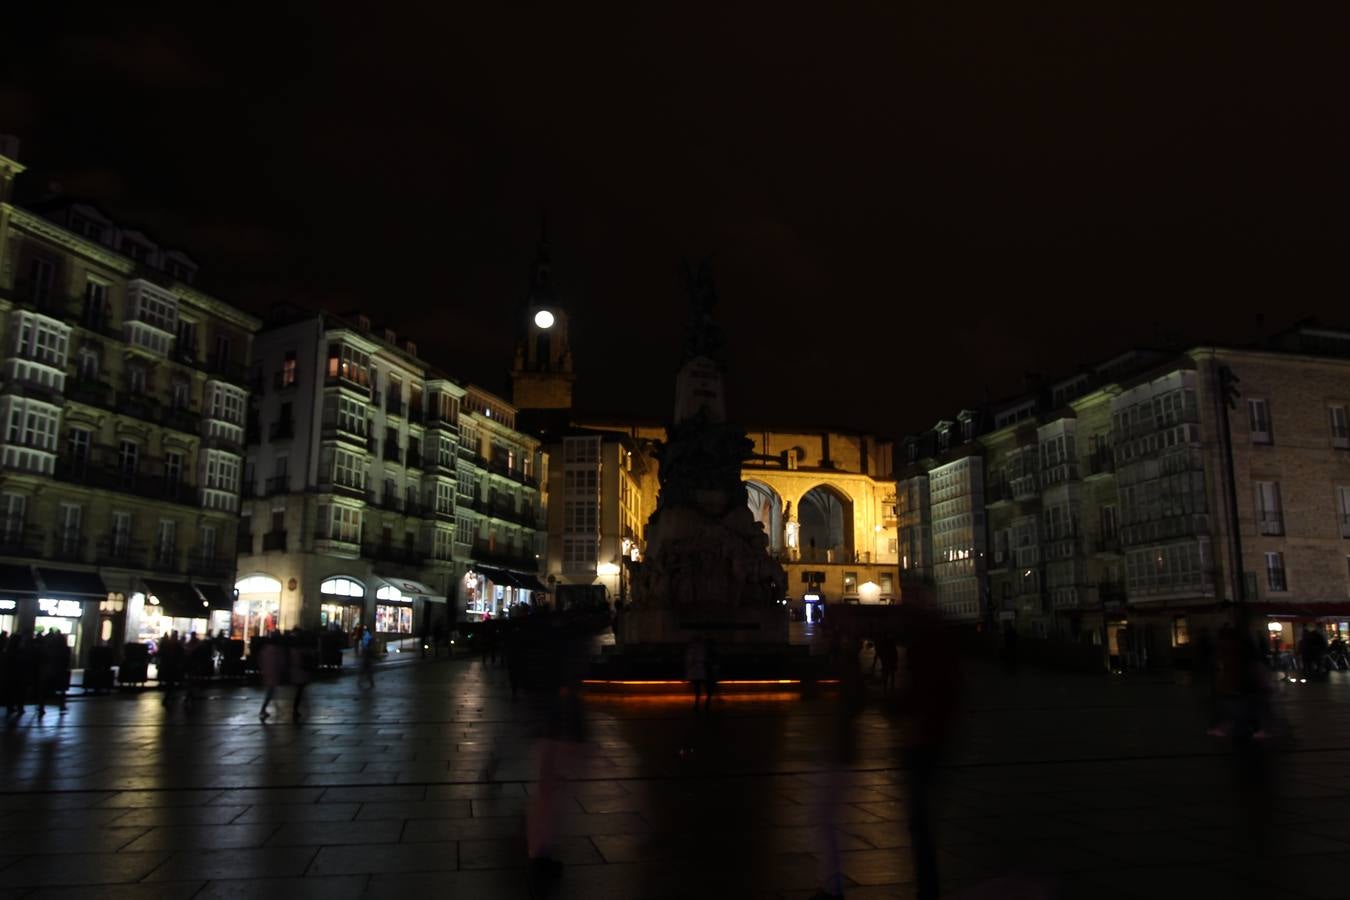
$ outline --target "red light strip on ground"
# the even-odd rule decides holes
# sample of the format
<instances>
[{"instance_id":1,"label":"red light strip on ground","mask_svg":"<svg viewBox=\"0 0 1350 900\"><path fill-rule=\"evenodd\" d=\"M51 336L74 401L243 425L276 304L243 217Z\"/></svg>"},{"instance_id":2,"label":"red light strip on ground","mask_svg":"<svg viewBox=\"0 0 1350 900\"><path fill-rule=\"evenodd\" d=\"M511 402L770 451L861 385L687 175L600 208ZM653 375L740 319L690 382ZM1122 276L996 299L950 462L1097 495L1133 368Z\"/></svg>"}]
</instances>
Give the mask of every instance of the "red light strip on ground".
<instances>
[{"instance_id":1,"label":"red light strip on ground","mask_svg":"<svg viewBox=\"0 0 1350 900\"><path fill-rule=\"evenodd\" d=\"M682 685L687 686L692 683L687 680L609 680L587 679L581 682L585 685ZM715 686L799 685L801 681L797 679L767 679L765 680L725 680L714 682ZM822 684L839 684L839 679L821 679L815 683Z\"/></svg>"}]
</instances>

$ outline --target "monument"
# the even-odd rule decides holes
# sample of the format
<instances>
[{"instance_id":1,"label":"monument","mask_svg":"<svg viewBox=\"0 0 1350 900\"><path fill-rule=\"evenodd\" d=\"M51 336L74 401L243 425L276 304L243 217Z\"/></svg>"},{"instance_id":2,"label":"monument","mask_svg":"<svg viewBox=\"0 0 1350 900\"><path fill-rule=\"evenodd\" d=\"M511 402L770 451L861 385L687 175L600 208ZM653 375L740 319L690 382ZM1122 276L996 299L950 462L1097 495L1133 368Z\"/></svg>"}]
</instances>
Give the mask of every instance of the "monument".
<instances>
[{"instance_id":1,"label":"monument","mask_svg":"<svg viewBox=\"0 0 1350 900\"><path fill-rule=\"evenodd\" d=\"M722 644L787 645L788 617L784 599L787 586L786 572L769 553L769 539L749 508L741 468L754 449L743 428L727 423L720 333L713 316L717 298L707 263L696 271L685 264L683 281L693 307L682 364L676 377L674 415L664 443L659 448L659 492L656 509L647 521L645 558L632 566L632 605L624 614L618 638L622 645L683 645L700 633Z\"/></svg>"}]
</instances>

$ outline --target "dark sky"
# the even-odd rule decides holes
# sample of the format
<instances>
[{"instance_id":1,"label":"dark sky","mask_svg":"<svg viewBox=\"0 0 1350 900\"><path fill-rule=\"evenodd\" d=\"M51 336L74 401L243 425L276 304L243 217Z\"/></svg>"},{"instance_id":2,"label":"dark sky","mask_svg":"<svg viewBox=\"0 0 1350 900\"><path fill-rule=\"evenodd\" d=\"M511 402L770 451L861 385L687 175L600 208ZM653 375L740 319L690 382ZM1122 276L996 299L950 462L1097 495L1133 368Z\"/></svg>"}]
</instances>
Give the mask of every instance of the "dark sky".
<instances>
[{"instance_id":1,"label":"dark sky","mask_svg":"<svg viewBox=\"0 0 1350 900\"><path fill-rule=\"evenodd\" d=\"M55 181L196 256L220 296L255 312L282 298L340 310L361 307L418 339L426 355L462 376L503 391L541 210L550 213L557 284L571 310L582 403L606 411L665 414L686 309L674 275L681 257L713 257L732 357L731 412L743 420L844 425L895 433L928 425L941 414L1017 388L1026 370L1056 372L1165 332L1247 340L1261 311L1272 328L1308 315L1345 321L1349 147L1343 14L1295 4L1088 2L1009 3L615 4L612 8L562 3L249 4L118 4L26 3L8 11L0 49L0 130L21 136L30 196Z\"/></svg>"}]
</instances>

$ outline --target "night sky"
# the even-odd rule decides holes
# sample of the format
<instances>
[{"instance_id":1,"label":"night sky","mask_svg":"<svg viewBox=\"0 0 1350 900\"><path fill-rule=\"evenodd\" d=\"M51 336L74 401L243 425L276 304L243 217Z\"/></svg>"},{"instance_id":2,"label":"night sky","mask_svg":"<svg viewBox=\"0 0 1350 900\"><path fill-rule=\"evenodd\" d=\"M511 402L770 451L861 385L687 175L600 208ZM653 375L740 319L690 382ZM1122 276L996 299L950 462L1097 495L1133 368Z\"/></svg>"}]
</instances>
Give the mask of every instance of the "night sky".
<instances>
[{"instance_id":1,"label":"night sky","mask_svg":"<svg viewBox=\"0 0 1350 900\"><path fill-rule=\"evenodd\" d=\"M1162 334L1248 341L1261 311L1270 330L1308 315L1344 323L1349 157L1343 15L1302 4L1105 3L616 4L601 15L567 3L391 4L120 4L26 3L6 12L0 51L0 131L21 136L27 199L56 182L202 262L204 287L255 313L284 298L339 311L362 307L418 340L424 355L460 376L504 392L542 210L550 215L557 286L571 312L581 405L597 411L666 415L686 308L674 275L681 257L713 257L731 356L732 417L763 423L835 425L895 433L928 426L939 416L1018 389L1025 371L1060 372Z\"/></svg>"}]
</instances>

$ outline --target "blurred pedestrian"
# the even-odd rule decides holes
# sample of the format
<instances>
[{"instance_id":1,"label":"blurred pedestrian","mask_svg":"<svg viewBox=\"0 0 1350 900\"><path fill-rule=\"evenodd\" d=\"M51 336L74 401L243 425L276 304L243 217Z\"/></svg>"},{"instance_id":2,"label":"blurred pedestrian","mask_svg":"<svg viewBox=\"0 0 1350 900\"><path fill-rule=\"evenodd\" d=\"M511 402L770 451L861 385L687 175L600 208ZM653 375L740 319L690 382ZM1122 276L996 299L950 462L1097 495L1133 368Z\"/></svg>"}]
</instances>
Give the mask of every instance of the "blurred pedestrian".
<instances>
[{"instance_id":1,"label":"blurred pedestrian","mask_svg":"<svg viewBox=\"0 0 1350 900\"><path fill-rule=\"evenodd\" d=\"M277 688L287 682L288 654L279 634L273 632L266 641L262 649L259 667L263 685L266 689L259 715L260 720L266 721L270 716L268 709Z\"/></svg>"},{"instance_id":2,"label":"blurred pedestrian","mask_svg":"<svg viewBox=\"0 0 1350 900\"><path fill-rule=\"evenodd\" d=\"M840 694L838 702L831 706L830 732L827 736L826 774L824 782L816 786L818 807L817 815L820 826L820 852L816 854L819 889L811 900L841 900L844 895L844 883L839 844L838 811L840 804L838 799L848 786L849 767L855 762L857 753L856 722L865 700L864 679L860 659L864 642L853 634L844 632L836 626L830 626L832 651L827 658L826 676L838 681Z\"/></svg>"},{"instance_id":3,"label":"blurred pedestrian","mask_svg":"<svg viewBox=\"0 0 1350 900\"><path fill-rule=\"evenodd\" d=\"M363 640L359 647L361 663L358 679L358 690L363 686L363 682L370 688L374 688L374 668L375 656L373 635L368 631L364 631Z\"/></svg>"},{"instance_id":4,"label":"blurred pedestrian","mask_svg":"<svg viewBox=\"0 0 1350 900\"><path fill-rule=\"evenodd\" d=\"M293 721L298 722L302 720L301 705L305 690L312 678L312 674L317 668L317 638L297 628L290 633L287 649L288 653L288 663L287 670L295 689L292 707Z\"/></svg>"},{"instance_id":5,"label":"blurred pedestrian","mask_svg":"<svg viewBox=\"0 0 1350 900\"><path fill-rule=\"evenodd\" d=\"M67 636L56 629L52 629L43 637L37 650L39 658L38 699L38 716L45 716L45 708L49 700L55 699L63 713L67 710L66 695L68 691L70 674L70 650Z\"/></svg>"},{"instance_id":6,"label":"blurred pedestrian","mask_svg":"<svg viewBox=\"0 0 1350 900\"><path fill-rule=\"evenodd\" d=\"M915 880L915 900L930 900L939 896L939 882L932 805L932 797L939 766L946 748L957 706L960 686L958 662L944 624L936 610L915 606L907 617L903 637L906 653L907 682L897 707L909 720L909 740L903 754L909 789L909 823Z\"/></svg>"},{"instance_id":7,"label":"blurred pedestrian","mask_svg":"<svg viewBox=\"0 0 1350 900\"><path fill-rule=\"evenodd\" d=\"M168 707L177 688L181 686L185 674L186 662L186 653L178 632L176 630L164 635L159 644L157 657L158 679L163 690L162 705Z\"/></svg>"},{"instance_id":8,"label":"blurred pedestrian","mask_svg":"<svg viewBox=\"0 0 1350 900\"><path fill-rule=\"evenodd\" d=\"M884 696L889 696L895 691L896 679L899 657L896 638L894 634L888 632L883 635L876 645L876 655L880 659L881 669L881 683Z\"/></svg>"},{"instance_id":9,"label":"blurred pedestrian","mask_svg":"<svg viewBox=\"0 0 1350 900\"><path fill-rule=\"evenodd\" d=\"M3 671L3 681L4 697L8 714L22 716L30 683L29 674L31 670L31 647L33 639L30 633L15 632L10 638L6 646L4 657L0 661Z\"/></svg>"}]
</instances>

